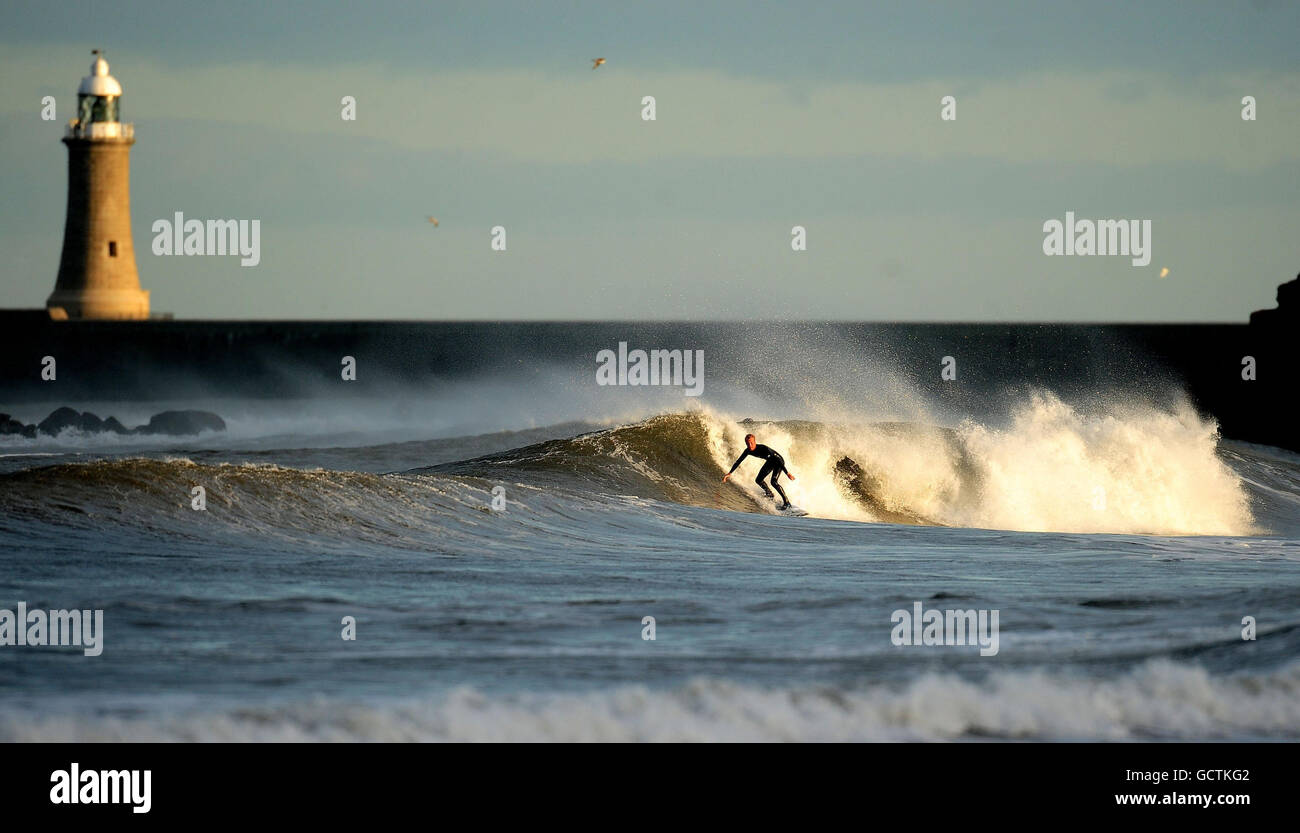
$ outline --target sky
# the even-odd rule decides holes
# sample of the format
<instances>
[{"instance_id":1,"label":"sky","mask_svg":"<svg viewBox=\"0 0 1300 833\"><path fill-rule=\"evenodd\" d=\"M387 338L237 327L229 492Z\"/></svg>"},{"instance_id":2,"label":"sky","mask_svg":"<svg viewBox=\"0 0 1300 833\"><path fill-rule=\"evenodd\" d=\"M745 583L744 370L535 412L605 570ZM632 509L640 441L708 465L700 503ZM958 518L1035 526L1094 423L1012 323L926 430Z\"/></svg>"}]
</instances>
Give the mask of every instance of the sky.
<instances>
[{"instance_id":1,"label":"sky","mask_svg":"<svg viewBox=\"0 0 1300 833\"><path fill-rule=\"evenodd\" d=\"M1300 2L731 2L606 2L6 3L0 6L0 266L0 307L43 307L58 273L66 195L66 151L59 141L95 48L102 48L123 89L122 120L135 123L130 206L139 274L155 310L181 318L578 320L1245 321L1250 311L1274 306L1276 286L1300 273ZM238 257L154 255L151 224L180 211L186 218L260 220L260 263L243 268ZM1046 256L1044 222L1076 218L1151 220L1151 264L1138 268L1125 256ZM57 119L41 120L43 96L57 101ZM1243 96L1256 98L1256 120L1242 120ZM806 229L807 250L791 249L794 226ZM942 97L955 98L956 120L941 119ZM356 98L356 120L341 118L345 95ZM642 119L644 96L655 97L656 120ZM491 248L496 225L505 228L505 251Z\"/></svg>"}]
</instances>

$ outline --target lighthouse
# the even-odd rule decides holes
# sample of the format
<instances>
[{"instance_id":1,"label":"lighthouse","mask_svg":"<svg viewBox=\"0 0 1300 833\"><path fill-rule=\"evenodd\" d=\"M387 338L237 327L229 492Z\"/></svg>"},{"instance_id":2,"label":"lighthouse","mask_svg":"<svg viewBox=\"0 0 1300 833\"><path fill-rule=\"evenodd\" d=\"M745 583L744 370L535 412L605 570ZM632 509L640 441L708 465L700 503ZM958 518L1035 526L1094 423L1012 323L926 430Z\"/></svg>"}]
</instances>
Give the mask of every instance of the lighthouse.
<instances>
[{"instance_id":1,"label":"lighthouse","mask_svg":"<svg viewBox=\"0 0 1300 833\"><path fill-rule=\"evenodd\" d=\"M77 115L69 123L62 141L68 148L68 187L63 247L56 285L46 304L52 318L87 319L147 319L149 315L149 293L140 287L134 252L129 201L129 151L134 142L133 124L121 122L121 85L109 72L109 65L99 50L94 50L95 60L79 87Z\"/></svg>"}]
</instances>

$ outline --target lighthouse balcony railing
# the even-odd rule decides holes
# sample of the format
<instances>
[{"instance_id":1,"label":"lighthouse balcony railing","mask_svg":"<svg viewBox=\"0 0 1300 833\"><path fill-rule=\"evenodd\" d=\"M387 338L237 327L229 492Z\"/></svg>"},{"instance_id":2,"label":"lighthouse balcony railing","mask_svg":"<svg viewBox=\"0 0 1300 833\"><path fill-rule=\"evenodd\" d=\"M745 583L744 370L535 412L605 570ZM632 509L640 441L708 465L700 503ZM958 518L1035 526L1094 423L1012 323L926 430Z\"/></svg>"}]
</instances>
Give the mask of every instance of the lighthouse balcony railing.
<instances>
[{"instance_id":1,"label":"lighthouse balcony railing","mask_svg":"<svg viewBox=\"0 0 1300 833\"><path fill-rule=\"evenodd\" d=\"M96 122L84 123L74 120L67 125L65 136L69 138L80 139L134 139L134 125L130 123L108 122Z\"/></svg>"}]
</instances>

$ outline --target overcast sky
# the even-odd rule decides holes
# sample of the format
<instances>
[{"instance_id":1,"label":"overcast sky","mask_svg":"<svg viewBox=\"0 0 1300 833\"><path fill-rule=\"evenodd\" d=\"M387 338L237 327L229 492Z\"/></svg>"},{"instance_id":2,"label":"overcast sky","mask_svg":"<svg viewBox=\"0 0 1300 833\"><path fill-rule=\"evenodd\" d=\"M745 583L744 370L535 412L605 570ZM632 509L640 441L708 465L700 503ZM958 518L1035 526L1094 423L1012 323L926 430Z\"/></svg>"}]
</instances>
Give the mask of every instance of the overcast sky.
<instances>
[{"instance_id":1,"label":"overcast sky","mask_svg":"<svg viewBox=\"0 0 1300 833\"><path fill-rule=\"evenodd\" d=\"M1276 285L1300 273L1300 2L941 3L581 2L6 3L0 6L0 246L0 307L43 307L57 274L66 195L66 151L59 141L95 47L103 48L123 91L123 120L134 122L132 215L139 274L155 308L184 318L645 319L750 318L877 320L1244 321L1251 310L1273 306ZM261 220L261 263L245 269L236 257L153 256L151 223L181 210L187 217ZM1151 265L1135 268L1128 257L1047 257L1042 223L1068 211L1082 218L1151 220ZM807 228L808 251L790 250L794 225ZM41 121L41 97L57 99L58 120ZM939 118L944 95L956 97L957 121ZM1257 99L1258 120L1243 122L1241 98ZM506 228L506 252L491 250L491 228ZM357 99L356 121L340 118L344 95ZM646 95L656 97L657 121L640 118Z\"/></svg>"}]
</instances>

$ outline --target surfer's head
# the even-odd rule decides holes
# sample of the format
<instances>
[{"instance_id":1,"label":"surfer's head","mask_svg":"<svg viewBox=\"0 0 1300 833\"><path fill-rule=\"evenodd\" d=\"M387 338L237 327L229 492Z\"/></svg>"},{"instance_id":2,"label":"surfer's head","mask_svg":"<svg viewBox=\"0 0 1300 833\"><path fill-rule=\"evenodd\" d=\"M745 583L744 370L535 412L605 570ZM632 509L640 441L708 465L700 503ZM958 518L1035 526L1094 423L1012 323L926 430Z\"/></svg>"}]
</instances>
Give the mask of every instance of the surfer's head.
<instances>
[{"instance_id":1,"label":"surfer's head","mask_svg":"<svg viewBox=\"0 0 1300 833\"><path fill-rule=\"evenodd\" d=\"M751 434L747 434L744 439L747 447L751 451L755 449L756 445L756 439L755 435Z\"/></svg>"}]
</instances>

